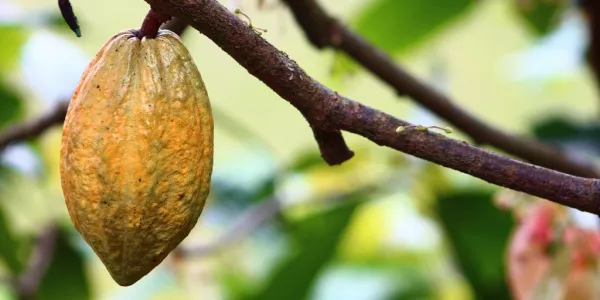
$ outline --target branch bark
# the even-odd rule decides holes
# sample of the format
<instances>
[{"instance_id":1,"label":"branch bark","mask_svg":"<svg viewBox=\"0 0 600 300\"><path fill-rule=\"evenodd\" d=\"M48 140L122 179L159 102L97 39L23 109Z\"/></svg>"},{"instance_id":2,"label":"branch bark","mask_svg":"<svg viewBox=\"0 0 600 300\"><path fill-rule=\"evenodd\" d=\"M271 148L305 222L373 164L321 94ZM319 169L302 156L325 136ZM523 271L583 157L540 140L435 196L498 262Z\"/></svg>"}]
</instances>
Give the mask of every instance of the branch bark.
<instances>
[{"instance_id":1,"label":"branch bark","mask_svg":"<svg viewBox=\"0 0 600 300\"><path fill-rule=\"evenodd\" d=\"M204 34L219 46L252 74L297 108L314 128L327 128L333 132L343 130L363 136L374 142L473 176L494 184L527 193L587 212L600 214L600 180L577 177L508 158L432 132L412 130L407 130L400 134L396 132L397 127L412 125L392 116L339 95L308 76L293 60L263 39L247 25L215 0L146 0L154 9L179 18Z\"/></svg>"},{"instance_id":2,"label":"branch bark","mask_svg":"<svg viewBox=\"0 0 600 300\"><path fill-rule=\"evenodd\" d=\"M291 10L297 22L303 30L309 41L317 48L333 48L344 52L381 80L389 85L399 94L411 97L414 101L430 110L472 138L477 145L486 144L535 164L577 176L596 178L600 177L600 171L593 163L577 161L556 149L532 139L510 135L486 123L454 104L453 100L411 75L402 68L390 57L369 43L363 38L341 24L331 16L318 4L317 0L283 0Z\"/></svg>"}]
</instances>

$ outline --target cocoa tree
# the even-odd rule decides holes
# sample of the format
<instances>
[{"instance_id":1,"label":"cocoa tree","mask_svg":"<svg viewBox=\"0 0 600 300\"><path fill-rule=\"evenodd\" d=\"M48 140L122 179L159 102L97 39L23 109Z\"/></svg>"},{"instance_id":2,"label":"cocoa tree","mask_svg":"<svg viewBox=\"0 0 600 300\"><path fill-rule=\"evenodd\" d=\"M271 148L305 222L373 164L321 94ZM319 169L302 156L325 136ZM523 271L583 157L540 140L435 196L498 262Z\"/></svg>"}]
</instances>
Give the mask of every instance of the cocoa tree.
<instances>
[{"instance_id":1,"label":"cocoa tree","mask_svg":"<svg viewBox=\"0 0 600 300\"><path fill-rule=\"evenodd\" d=\"M545 202L535 201L522 212L522 206L517 205L516 214L528 216L518 230L525 242L515 239L510 251L511 259L518 257L535 245L537 252L532 255L542 270L555 257L547 253L553 244L569 245L581 235L594 234L570 229L568 217L558 218L556 211L564 212L564 206L595 214L600 213L600 187L598 167L594 161L584 161L557 147L533 137L524 137L507 133L485 122L457 105L453 99L407 72L386 53L392 50L384 44L378 48L376 39L364 37L333 17L315 0L281 1L288 7L309 41L317 48L331 48L343 53L357 65L364 68L399 94L405 96L432 112L469 137L470 141L454 139L445 132L446 128L430 124L413 124L339 94L312 78L290 57L269 43L252 23L213 0L146 0L152 9L147 17L159 25L164 20L155 16L166 16L173 19L162 27L181 34L188 25L210 39L254 76L297 109L306 120L313 133L322 159L331 166L344 164L356 155L345 142L342 131L363 136L377 145L388 147L446 168L453 169L498 186L529 194L521 198L532 199L540 198L563 205L547 210ZM37 136L50 127L63 122L67 107L66 103L36 120L11 126L0 137L0 148ZM550 12L564 11L568 5L563 1L515 1L526 22L540 33L549 31L553 24ZM508 265L512 283L512 296L521 299L533 291L544 294L537 281L529 285L520 285L519 264L524 261L515 260ZM595 71L595 31L594 5L584 1L576 7L586 14L590 25L591 41L589 51L590 65ZM596 244L583 242L584 246L562 247L574 252L573 261L580 262L584 251L592 253L589 258L594 263L579 263L578 268L595 266ZM68 1L58 1L70 28L80 35L77 20ZM482 289L477 291L479 296L501 296L503 291ZM472 6L474 1L462 1L457 10ZM265 295L277 296L277 288L265 290ZM277 214L271 202L265 202L270 203L267 216ZM484 149L486 145L494 147L497 153ZM544 269L537 277L552 273ZM542 218L543 222L530 225L537 218ZM565 295L571 295L573 289L566 288ZM459 221L445 220L448 225ZM181 253L206 251L201 249Z\"/></svg>"}]
</instances>

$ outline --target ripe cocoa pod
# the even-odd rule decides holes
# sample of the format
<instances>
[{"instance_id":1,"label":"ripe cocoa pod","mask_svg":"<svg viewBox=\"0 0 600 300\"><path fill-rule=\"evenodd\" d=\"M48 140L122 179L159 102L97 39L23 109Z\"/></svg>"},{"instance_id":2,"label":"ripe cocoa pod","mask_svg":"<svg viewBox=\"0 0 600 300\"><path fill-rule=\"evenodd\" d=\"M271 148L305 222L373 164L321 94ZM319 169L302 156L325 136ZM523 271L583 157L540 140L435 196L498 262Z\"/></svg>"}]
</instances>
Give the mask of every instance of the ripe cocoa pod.
<instances>
[{"instance_id":1,"label":"ripe cocoa pod","mask_svg":"<svg viewBox=\"0 0 600 300\"><path fill-rule=\"evenodd\" d=\"M102 48L86 69L70 103L65 121L62 141L60 166L62 186L67 209L75 227L105 265L114 280L123 287L133 284L153 270L190 233L202 211L209 192L213 161L213 118L207 92L200 74L189 53L177 35L162 29L155 39L137 38L137 30L125 30L112 37Z\"/></svg>"}]
</instances>

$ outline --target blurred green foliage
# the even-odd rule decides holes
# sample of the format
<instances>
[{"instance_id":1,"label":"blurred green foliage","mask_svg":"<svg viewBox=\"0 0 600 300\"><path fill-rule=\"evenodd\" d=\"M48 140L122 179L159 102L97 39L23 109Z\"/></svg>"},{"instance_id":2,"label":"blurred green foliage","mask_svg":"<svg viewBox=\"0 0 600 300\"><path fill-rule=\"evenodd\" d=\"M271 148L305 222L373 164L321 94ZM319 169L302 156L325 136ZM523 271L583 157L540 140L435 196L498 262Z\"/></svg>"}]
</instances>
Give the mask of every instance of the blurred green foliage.
<instances>
[{"instance_id":1,"label":"blurred green foliage","mask_svg":"<svg viewBox=\"0 0 600 300\"><path fill-rule=\"evenodd\" d=\"M324 211L300 221L289 224L289 229L296 247L284 261L275 270L265 289L252 298L257 300L282 299L306 299L309 292L319 273L328 262L334 258L336 247L357 206L364 200L364 195L349 195L346 203L334 208Z\"/></svg>"},{"instance_id":2,"label":"blurred green foliage","mask_svg":"<svg viewBox=\"0 0 600 300\"><path fill-rule=\"evenodd\" d=\"M11 273L16 274L20 274L24 269L25 265L24 256L22 252L26 240L15 235L11 229L4 211L0 206L0 237L2 237L2 242L0 242L0 256Z\"/></svg>"},{"instance_id":3,"label":"blurred green foliage","mask_svg":"<svg viewBox=\"0 0 600 300\"><path fill-rule=\"evenodd\" d=\"M9 86L1 81L0 82L0 129L1 129L11 122L15 121L22 115L23 103L18 94Z\"/></svg>"},{"instance_id":4,"label":"blurred green foliage","mask_svg":"<svg viewBox=\"0 0 600 300\"><path fill-rule=\"evenodd\" d=\"M37 299L44 300L77 299L90 299L91 293L84 264L84 257L73 244L73 231L62 227L59 230L58 236L49 269L40 284L39 291Z\"/></svg>"},{"instance_id":5,"label":"blurred green foliage","mask_svg":"<svg viewBox=\"0 0 600 300\"><path fill-rule=\"evenodd\" d=\"M334 169L340 173L328 189L341 189L348 177L355 179L351 184L355 189L333 205L315 205L318 209L303 217L289 217L284 210L267 221L265 227L272 226L285 241L285 251L267 271L265 278L259 280L238 269L230 272L216 272L221 285L227 288L226 294L233 299L307 299L316 294L315 288L329 268L342 265L360 268L374 274L392 274L393 285L384 299L439 299L446 289L457 282L448 283L436 275L444 269L422 263L439 258L432 254L448 247L451 253L452 269L460 273L477 299L510 299L506 281L504 254L514 222L509 214L498 210L492 203L492 198L499 188L482 187L481 183L441 169L405 160L388 167L394 171L381 171L381 152L375 152L371 157L365 158L366 163L352 168ZM402 0L369 0L351 19L351 27L370 41L392 56L405 54L441 34L452 25L463 20L474 11L480 1L468 0L422 1ZM385 245L371 249L368 258L342 258L339 254L342 247L365 247L347 237L358 215L382 195L397 198L411 198L418 206L426 201L432 201L435 218L446 243L433 249L406 249L401 246L390 246L391 242L378 240L380 231L401 231L407 228L384 228L390 221L375 213L369 219L372 232L369 242ZM289 177L300 177L307 186L314 182L315 173L328 168L313 144L311 150L301 153L285 167L250 186L241 186L230 178L213 178L210 208L226 210L228 218L258 203L280 196L278 183ZM72 227L60 228L50 265L41 282L36 299L88 299L97 297L93 292L96 284L90 275L85 251L75 246L82 241ZM23 118L25 103L12 75L21 47L28 37L30 29L17 25L0 25L1 44L0 53L0 130ZM37 233L23 234L14 230L3 206L3 179L12 175L0 166L0 242L1 274L12 279L19 277L28 264ZM559 116L541 121L532 130L532 134L546 142L600 152L600 128L597 122L568 120ZM557 16L566 8L562 1L534 1L530 8L524 9L513 0L517 20L541 37L551 32L556 26ZM217 108L215 115L218 127L247 145L269 147L251 130ZM338 55L333 61L339 74L358 69L356 65L343 55ZM68 28L57 15L50 15L45 26L68 32ZM304 198L313 199L324 187L310 186ZM375 183L361 179L375 169L381 174ZM44 180L41 190L46 194L53 190ZM36 143L37 155L44 155L43 146ZM238 264L222 253L229 266ZM459 184L452 180L458 177L464 180ZM390 178L396 180L394 184L386 183ZM434 199L422 199L432 195ZM418 183L404 184L413 180Z\"/></svg>"},{"instance_id":6,"label":"blurred green foliage","mask_svg":"<svg viewBox=\"0 0 600 300\"><path fill-rule=\"evenodd\" d=\"M492 199L494 195L493 191L478 189L462 189L451 193L440 195L437 200L437 212L454 254L463 273L473 288L477 299L509 299L510 295L506 281L504 254L507 248L509 237L514 224L511 213L499 210L493 203Z\"/></svg>"},{"instance_id":7,"label":"blurred green foliage","mask_svg":"<svg viewBox=\"0 0 600 300\"><path fill-rule=\"evenodd\" d=\"M2 36L2 47L0 47L0 75L6 72L9 68L13 67L18 60L14 58L18 56L22 44L26 41L28 35L26 30L22 26L16 25L0 25L0 36Z\"/></svg>"},{"instance_id":8,"label":"blurred green foliage","mask_svg":"<svg viewBox=\"0 0 600 300\"><path fill-rule=\"evenodd\" d=\"M513 1L515 7L521 19L532 32L538 35L545 35L551 32L559 22L560 13L566 8L568 4L567 1L561 0L532 0L528 1Z\"/></svg>"},{"instance_id":9,"label":"blurred green foliage","mask_svg":"<svg viewBox=\"0 0 600 300\"><path fill-rule=\"evenodd\" d=\"M391 55L402 54L417 47L445 29L448 25L464 16L476 5L477 1L471 0L454 0L448 1L426 0L415 1L409 0L374 0L368 2L358 15L354 16L352 28L376 46ZM334 63L334 74L338 75L355 70L356 64L343 54L338 54L337 59Z\"/></svg>"}]
</instances>

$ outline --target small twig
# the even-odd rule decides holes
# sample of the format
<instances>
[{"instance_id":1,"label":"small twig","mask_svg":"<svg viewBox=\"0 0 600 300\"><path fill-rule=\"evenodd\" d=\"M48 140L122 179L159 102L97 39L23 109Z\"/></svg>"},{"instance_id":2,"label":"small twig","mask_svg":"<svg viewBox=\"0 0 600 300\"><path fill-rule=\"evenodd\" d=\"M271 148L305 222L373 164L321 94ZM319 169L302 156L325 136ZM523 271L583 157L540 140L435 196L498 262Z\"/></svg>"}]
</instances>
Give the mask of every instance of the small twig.
<instances>
[{"instance_id":1,"label":"small twig","mask_svg":"<svg viewBox=\"0 0 600 300\"><path fill-rule=\"evenodd\" d=\"M218 252L228 246L249 235L252 231L260 226L264 222L277 214L281 208L281 202L276 196L262 201L252 208L245 211L242 215L228 231L219 237L216 241L209 244L186 247L181 247L177 248L177 254L183 256L200 256Z\"/></svg>"},{"instance_id":2,"label":"small twig","mask_svg":"<svg viewBox=\"0 0 600 300\"><path fill-rule=\"evenodd\" d=\"M262 201L257 205L243 212L242 216L238 218L234 225L214 242L205 245L201 245L177 248L177 254L184 257L189 256L201 256L219 253L227 247L246 238L255 230L267 221L273 218L279 214L285 209L308 205L331 206L347 200L351 194L367 193L371 194L376 189L380 189L387 182L378 181L368 183L363 186L357 187L354 191L341 193L339 192L334 192L328 195L304 202L290 204L284 206L282 199L275 196ZM389 176L387 181L392 181L393 176Z\"/></svg>"},{"instance_id":3,"label":"small twig","mask_svg":"<svg viewBox=\"0 0 600 300\"><path fill-rule=\"evenodd\" d=\"M38 238L36 245L31 255L27 269L18 279L16 289L20 299L34 299L37 293L41 281L44 277L51 262L54 254L55 245L58 237L58 229L54 226L50 226L45 228Z\"/></svg>"},{"instance_id":4,"label":"small twig","mask_svg":"<svg viewBox=\"0 0 600 300\"><path fill-rule=\"evenodd\" d=\"M0 153L10 144L32 138L37 136L52 126L61 124L64 120L68 106L68 102L66 101L61 102L51 111L34 120L22 124L18 124L8 128L8 129L0 134Z\"/></svg>"},{"instance_id":5,"label":"small twig","mask_svg":"<svg viewBox=\"0 0 600 300\"><path fill-rule=\"evenodd\" d=\"M253 25L251 20L249 16L242 12L241 9L237 8L233 12L237 15L241 15L245 17L247 19L249 27L254 30L257 34L262 35L262 33L267 33L267 29L260 28Z\"/></svg>"},{"instance_id":6,"label":"small twig","mask_svg":"<svg viewBox=\"0 0 600 300\"><path fill-rule=\"evenodd\" d=\"M413 129L419 131L427 131L431 129L437 129L442 131L446 133L446 134L450 134L454 131L451 128L434 125L430 126L418 125L412 125L408 126L401 126L395 129L397 133L401 133L407 130Z\"/></svg>"}]
</instances>

